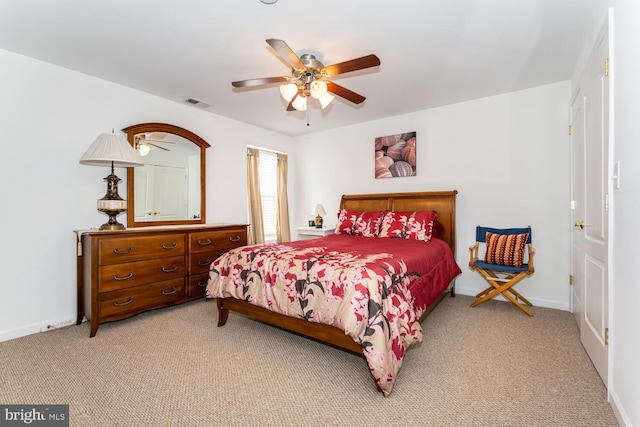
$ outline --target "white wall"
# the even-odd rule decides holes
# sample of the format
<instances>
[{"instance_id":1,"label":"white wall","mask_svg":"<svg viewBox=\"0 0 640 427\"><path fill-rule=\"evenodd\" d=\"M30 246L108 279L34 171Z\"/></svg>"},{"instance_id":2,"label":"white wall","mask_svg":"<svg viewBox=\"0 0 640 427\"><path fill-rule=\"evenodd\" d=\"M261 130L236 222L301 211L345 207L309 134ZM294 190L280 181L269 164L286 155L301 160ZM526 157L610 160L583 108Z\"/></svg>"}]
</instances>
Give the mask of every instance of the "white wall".
<instances>
[{"instance_id":1,"label":"white wall","mask_svg":"<svg viewBox=\"0 0 640 427\"><path fill-rule=\"evenodd\" d=\"M299 138L298 161L306 167L299 172L295 200L300 214L293 218L297 226L306 225L312 205L323 202L328 214L324 221L329 225L334 225L340 197L344 193L369 193L405 191L458 190L457 207L457 260L463 271L456 281L457 292L464 294L475 294L486 287L481 278L468 269L468 247L475 241L475 228L478 224L501 227L533 226L536 273L517 286L535 305L569 310L569 167L568 106L570 94L570 81L559 83L385 119L306 136ZM417 177L374 179L374 137L412 131L417 131Z\"/></svg>"},{"instance_id":2,"label":"white wall","mask_svg":"<svg viewBox=\"0 0 640 427\"><path fill-rule=\"evenodd\" d=\"M621 161L620 189L614 191L612 200L614 212L613 247L613 270L611 324L610 365L612 369L610 385L611 402L622 425L631 426L640 426L640 408L638 404L640 393L640 332L637 318L640 290L638 275L638 243L640 239L640 230L637 225L640 208L640 145L637 121L640 117L640 52L638 48L640 37L640 3L636 0L614 0L613 5L613 38L614 42L612 72L614 80L614 161Z\"/></svg>"},{"instance_id":3,"label":"white wall","mask_svg":"<svg viewBox=\"0 0 640 427\"><path fill-rule=\"evenodd\" d=\"M104 195L106 188L103 178L109 173L107 168L80 165L77 161L100 132L116 131L133 124L152 121L174 124L193 131L212 145L207 151L207 223L246 222L246 143L251 142L268 148L291 152L291 138L208 113L199 109L173 102L29 58L0 50L0 87L1 157L0 180L3 184L0 222L2 226L0 252L0 341L41 331L40 326L60 320L76 319L76 250L74 230L97 227L107 219L96 211L96 200ZM117 168L116 173L121 179L120 192L126 199L126 170ZM124 214L119 222L127 223Z\"/></svg>"}]
</instances>

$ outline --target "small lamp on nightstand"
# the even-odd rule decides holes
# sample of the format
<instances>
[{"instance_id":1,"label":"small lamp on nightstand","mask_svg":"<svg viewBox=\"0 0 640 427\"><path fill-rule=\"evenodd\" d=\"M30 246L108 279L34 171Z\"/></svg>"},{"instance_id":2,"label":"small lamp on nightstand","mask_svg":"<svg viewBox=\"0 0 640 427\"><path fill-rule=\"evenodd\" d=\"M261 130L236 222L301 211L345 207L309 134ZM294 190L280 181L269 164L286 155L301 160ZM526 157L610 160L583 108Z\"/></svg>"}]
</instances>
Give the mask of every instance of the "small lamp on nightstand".
<instances>
[{"instance_id":1,"label":"small lamp on nightstand","mask_svg":"<svg viewBox=\"0 0 640 427\"><path fill-rule=\"evenodd\" d=\"M318 228L322 228L323 226L323 219L321 215L327 214L322 204L316 204L313 209L311 213L311 215L316 215L315 220L315 227Z\"/></svg>"}]
</instances>

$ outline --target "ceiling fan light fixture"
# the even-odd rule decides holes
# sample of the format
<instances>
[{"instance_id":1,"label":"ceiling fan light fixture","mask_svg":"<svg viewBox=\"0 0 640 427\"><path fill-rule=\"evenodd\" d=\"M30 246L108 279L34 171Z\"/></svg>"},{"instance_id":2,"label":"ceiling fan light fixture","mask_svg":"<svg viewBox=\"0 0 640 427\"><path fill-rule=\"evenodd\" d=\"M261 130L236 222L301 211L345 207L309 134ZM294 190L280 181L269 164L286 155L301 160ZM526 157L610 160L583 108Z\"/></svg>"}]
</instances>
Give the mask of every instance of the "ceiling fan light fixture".
<instances>
[{"instance_id":1,"label":"ceiling fan light fixture","mask_svg":"<svg viewBox=\"0 0 640 427\"><path fill-rule=\"evenodd\" d=\"M307 107L307 98L304 96L298 96L293 102L292 104L293 108L294 108L299 111L306 111Z\"/></svg>"},{"instance_id":2,"label":"ceiling fan light fixture","mask_svg":"<svg viewBox=\"0 0 640 427\"><path fill-rule=\"evenodd\" d=\"M284 84L280 86L280 92L283 98L286 102L290 102L293 98L298 92L298 88L296 84L292 83L287 83L289 84Z\"/></svg>"},{"instance_id":3,"label":"ceiling fan light fixture","mask_svg":"<svg viewBox=\"0 0 640 427\"><path fill-rule=\"evenodd\" d=\"M323 96L327 94L327 86L325 82L321 80L314 80L310 85L310 93L313 98L318 99L322 98Z\"/></svg>"},{"instance_id":4,"label":"ceiling fan light fixture","mask_svg":"<svg viewBox=\"0 0 640 427\"><path fill-rule=\"evenodd\" d=\"M335 97L332 95L328 93L325 94L325 95L317 99L320 102L323 109L327 107L333 100Z\"/></svg>"},{"instance_id":5,"label":"ceiling fan light fixture","mask_svg":"<svg viewBox=\"0 0 640 427\"><path fill-rule=\"evenodd\" d=\"M147 156L150 152L150 146L146 144L140 143L137 148L141 156Z\"/></svg>"}]
</instances>

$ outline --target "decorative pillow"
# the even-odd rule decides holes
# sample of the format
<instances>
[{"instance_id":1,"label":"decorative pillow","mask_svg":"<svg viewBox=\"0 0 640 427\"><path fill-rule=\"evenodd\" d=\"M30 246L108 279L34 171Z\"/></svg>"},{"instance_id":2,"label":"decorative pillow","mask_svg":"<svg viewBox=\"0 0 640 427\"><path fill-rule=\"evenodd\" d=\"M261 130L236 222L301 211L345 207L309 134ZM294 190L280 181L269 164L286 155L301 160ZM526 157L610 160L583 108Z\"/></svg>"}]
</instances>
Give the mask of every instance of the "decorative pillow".
<instances>
[{"instance_id":1,"label":"decorative pillow","mask_svg":"<svg viewBox=\"0 0 640 427\"><path fill-rule=\"evenodd\" d=\"M428 241L431 239L433 231L433 224L436 218L436 212L432 210L430 211L396 212L388 211L384 215L378 236L382 238L391 238L410 239Z\"/></svg>"},{"instance_id":2,"label":"decorative pillow","mask_svg":"<svg viewBox=\"0 0 640 427\"><path fill-rule=\"evenodd\" d=\"M444 227L436 218L433 223L432 238L435 238L442 239L444 235Z\"/></svg>"},{"instance_id":3,"label":"decorative pillow","mask_svg":"<svg viewBox=\"0 0 640 427\"><path fill-rule=\"evenodd\" d=\"M484 262L492 264L502 265L516 267L522 267L524 262L524 255L525 247L528 237L528 233L506 235L486 232L486 252Z\"/></svg>"},{"instance_id":4,"label":"decorative pillow","mask_svg":"<svg viewBox=\"0 0 640 427\"><path fill-rule=\"evenodd\" d=\"M340 209L338 213L338 219L334 234L341 234L356 235L366 237L374 237L377 235L384 212L363 212L351 210Z\"/></svg>"}]
</instances>

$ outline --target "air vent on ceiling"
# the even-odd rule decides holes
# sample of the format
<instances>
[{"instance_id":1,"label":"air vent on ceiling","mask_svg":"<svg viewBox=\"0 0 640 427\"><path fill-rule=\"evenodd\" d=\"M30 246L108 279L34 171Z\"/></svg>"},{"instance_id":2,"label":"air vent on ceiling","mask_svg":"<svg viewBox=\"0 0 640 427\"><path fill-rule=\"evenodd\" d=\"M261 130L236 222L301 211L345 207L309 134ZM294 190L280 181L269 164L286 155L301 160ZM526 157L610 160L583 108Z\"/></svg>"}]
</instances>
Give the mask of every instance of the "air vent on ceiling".
<instances>
[{"instance_id":1,"label":"air vent on ceiling","mask_svg":"<svg viewBox=\"0 0 640 427\"><path fill-rule=\"evenodd\" d=\"M185 102L192 105L197 106L201 108L206 108L211 107L211 105L199 100L193 98L189 98L185 100Z\"/></svg>"}]
</instances>

